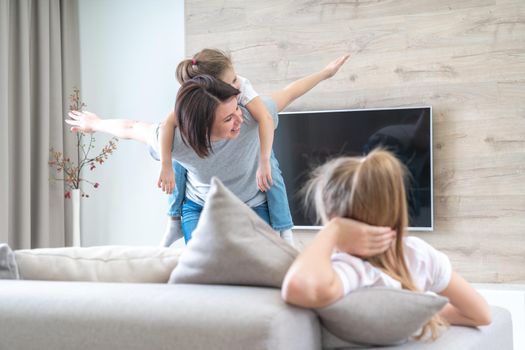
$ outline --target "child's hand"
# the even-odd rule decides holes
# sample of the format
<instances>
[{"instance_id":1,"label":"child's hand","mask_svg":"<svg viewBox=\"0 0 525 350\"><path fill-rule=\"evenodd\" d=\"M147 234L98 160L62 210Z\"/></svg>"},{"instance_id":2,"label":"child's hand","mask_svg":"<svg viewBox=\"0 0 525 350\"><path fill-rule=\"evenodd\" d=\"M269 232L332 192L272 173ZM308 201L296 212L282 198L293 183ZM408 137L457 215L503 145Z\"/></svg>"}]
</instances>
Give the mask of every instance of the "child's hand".
<instances>
[{"instance_id":1,"label":"child's hand","mask_svg":"<svg viewBox=\"0 0 525 350\"><path fill-rule=\"evenodd\" d=\"M325 74L325 79L326 79L330 78L336 74L342 65L346 62L350 55L349 54L342 56L331 62L322 70Z\"/></svg>"},{"instance_id":2,"label":"child's hand","mask_svg":"<svg viewBox=\"0 0 525 350\"><path fill-rule=\"evenodd\" d=\"M157 186L162 189L162 191L168 193L166 194L171 194L173 191L175 184L175 178L173 170L174 169L170 166L161 166L161 170L158 181Z\"/></svg>"},{"instance_id":3,"label":"child's hand","mask_svg":"<svg viewBox=\"0 0 525 350\"><path fill-rule=\"evenodd\" d=\"M76 132L80 132L91 133L95 131L93 126L101 119L95 114L90 112L70 111L68 115L70 119L66 119L65 122L71 126L72 124L71 131Z\"/></svg>"},{"instance_id":4,"label":"child's hand","mask_svg":"<svg viewBox=\"0 0 525 350\"><path fill-rule=\"evenodd\" d=\"M373 256L384 252L392 245L396 236L396 232L389 227L372 226L361 222L350 219L337 217L331 220L330 224L335 225L338 236L337 248L352 255L364 258Z\"/></svg>"},{"instance_id":5,"label":"child's hand","mask_svg":"<svg viewBox=\"0 0 525 350\"><path fill-rule=\"evenodd\" d=\"M256 174L256 179L258 188L263 192L266 192L272 186L273 182L271 175L271 168L270 161L268 160L264 160L266 161L260 160L258 168Z\"/></svg>"}]
</instances>

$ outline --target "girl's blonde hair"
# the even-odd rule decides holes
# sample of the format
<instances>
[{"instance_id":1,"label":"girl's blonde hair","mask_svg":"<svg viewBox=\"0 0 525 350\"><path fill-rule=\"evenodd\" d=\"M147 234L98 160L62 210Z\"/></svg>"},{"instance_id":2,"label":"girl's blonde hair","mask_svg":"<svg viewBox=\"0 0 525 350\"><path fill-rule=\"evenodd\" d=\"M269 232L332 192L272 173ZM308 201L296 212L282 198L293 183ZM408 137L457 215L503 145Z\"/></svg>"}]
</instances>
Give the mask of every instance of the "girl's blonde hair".
<instances>
[{"instance_id":1,"label":"girl's blonde hair","mask_svg":"<svg viewBox=\"0 0 525 350\"><path fill-rule=\"evenodd\" d=\"M381 149L375 149L365 157L343 157L332 160L314 170L311 178L305 187L306 195L306 203L312 203L315 207L317 215L324 224L333 217L345 217L376 226L385 226L390 227L398 233L394 244L386 252L365 259L401 283L403 289L417 291L405 261L403 247L403 239L408 222L408 216L405 186L406 172L402 163L391 152ZM424 326L421 332L416 338L421 339L430 331L432 339L436 339L439 335L439 329L446 324L437 314Z\"/></svg>"},{"instance_id":2,"label":"girl's blonde hair","mask_svg":"<svg viewBox=\"0 0 525 350\"><path fill-rule=\"evenodd\" d=\"M181 84L199 75L210 75L215 78L220 79L224 72L228 69L234 68L233 67L232 61L229 55L222 51L217 49L212 49L206 48L197 53L191 58L181 61L178 65L176 71L176 77L180 84Z\"/></svg>"}]
</instances>

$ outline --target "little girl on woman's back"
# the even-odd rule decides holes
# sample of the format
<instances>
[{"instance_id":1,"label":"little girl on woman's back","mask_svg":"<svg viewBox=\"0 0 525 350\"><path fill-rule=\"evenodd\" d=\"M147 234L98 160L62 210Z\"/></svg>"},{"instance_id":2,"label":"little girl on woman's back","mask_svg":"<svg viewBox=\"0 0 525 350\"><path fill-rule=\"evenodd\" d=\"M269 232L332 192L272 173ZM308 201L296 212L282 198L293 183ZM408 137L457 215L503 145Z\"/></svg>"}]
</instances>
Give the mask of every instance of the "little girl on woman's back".
<instances>
[{"instance_id":1,"label":"little girl on woman's back","mask_svg":"<svg viewBox=\"0 0 525 350\"><path fill-rule=\"evenodd\" d=\"M203 49L191 58L181 61L177 68L177 79L181 84L190 79L203 74L210 75L231 85L239 90L238 103L247 109L257 122L259 127L259 133L260 151L256 176L257 186L262 192L266 192L270 222L273 229L280 233L281 237L293 245L292 227L293 223L288 203L285 185L280 171L278 162L273 153L272 148L275 127L272 117L263 102L248 80L236 74L231 58L225 53L216 49ZM171 194L170 203L168 228L163 240L163 245L169 245L176 239L180 237L180 220L182 204L185 199L186 179L186 170L176 162L171 160L171 150L176 122L176 116L172 111L161 126L160 138L161 146L161 171L157 185L164 191ZM281 98L292 100L323 80L332 77L347 59L348 55L336 60L320 71L298 80L276 94ZM185 239L191 238L191 232L185 232ZM232 136L238 130L231 130Z\"/></svg>"},{"instance_id":2,"label":"little girl on woman's back","mask_svg":"<svg viewBox=\"0 0 525 350\"><path fill-rule=\"evenodd\" d=\"M181 61L177 68L177 79L181 84L195 76L205 74L210 75L231 85L241 91L238 98L239 104L246 107L259 124L260 154L256 181L260 190L264 192L272 189L268 193L269 212L272 226L285 239L293 245L291 229L293 225L289 209L284 182L280 174L277 161L273 155L272 150L274 127L273 119L267 110L264 104L247 79L236 75L230 57L222 51L214 49L203 49L191 58ZM171 149L175 125L176 125L175 115L171 113L162 125L160 138L161 142L161 171L158 182L158 186L168 193L174 192L170 197L170 202L168 231L164 239L164 245L167 245L173 241L180 226L179 220L186 186L186 172L184 168L171 160ZM275 186L273 186L273 179L275 179ZM185 237L189 236L187 232Z\"/></svg>"},{"instance_id":3,"label":"little girl on woman's back","mask_svg":"<svg viewBox=\"0 0 525 350\"><path fill-rule=\"evenodd\" d=\"M448 257L417 237L404 237L408 221L405 187L405 169L398 159L390 152L383 150L375 150L364 157L344 157L332 160L315 171L307 187L307 197L314 202L318 215L325 225L310 245L297 258L289 270L283 283L282 295L287 302L304 307L323 307L362 287L388 287L418 291L431 291L447 297L450 302L423 328L423 333L430 330L434 338L437 334L438 326L446 323L471 326L485 325L491 322L490 310L486 302L460 275L453 271ZM386 234L393 231L397 235L389 248L383 252L356 251L356 241L361 239L362 233L369 229L370 225L383 227Z\"/></svg>"}]
</instances>

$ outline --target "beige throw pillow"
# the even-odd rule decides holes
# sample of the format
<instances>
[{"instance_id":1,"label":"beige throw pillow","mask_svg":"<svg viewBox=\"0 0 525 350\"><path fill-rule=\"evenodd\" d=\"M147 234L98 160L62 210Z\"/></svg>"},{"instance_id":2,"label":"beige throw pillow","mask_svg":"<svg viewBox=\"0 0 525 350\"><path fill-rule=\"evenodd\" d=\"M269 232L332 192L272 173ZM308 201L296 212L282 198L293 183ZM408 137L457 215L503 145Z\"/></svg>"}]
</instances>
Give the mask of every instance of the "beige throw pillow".
<instances>
[{"instance_id":1,"label":"beige throw pillow","mask_svg":"<svg viewBox=\"0 0 525 350\"><path fill-rule=\"evenodd\" d=\"M103 282L156 283L166 283L172 270L176 265L182 250L177 248L120 246L101 246L97 247L80 248L76 247L20 250L15 251L15 257L19 270L21 279L28 280L92 281Z\"/></svg>"},{"instance_id":2,"label":"beige throw pillow","mask_svg":"<svg viewBox=\"0 0 525 350\"><path fill-rule=\"evenodd\" d=\"M224 186L217 178L213 178L211 186L198 224L186 249L180 259L170 278L170 283L191 283L266 286L280 288L287 270L299 252L278 236L276 232L251 209Z\"/></svg>"}]
</instances>

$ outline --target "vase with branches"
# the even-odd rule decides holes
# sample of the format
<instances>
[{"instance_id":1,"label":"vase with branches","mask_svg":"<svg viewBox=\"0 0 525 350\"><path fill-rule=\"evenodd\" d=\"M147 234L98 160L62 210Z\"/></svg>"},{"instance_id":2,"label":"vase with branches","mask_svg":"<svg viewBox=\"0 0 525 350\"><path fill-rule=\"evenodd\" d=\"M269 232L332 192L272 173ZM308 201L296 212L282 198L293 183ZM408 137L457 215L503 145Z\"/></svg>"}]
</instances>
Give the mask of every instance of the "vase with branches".
<instances>
[{"instance_id":1,"label":"vase with branches","mask_svg":"<svg viewBox=\"0 0 525 350\"><path fill-rule=\"evenodd\" d=\"M76 135L76 160L72 160L63 153L50 147L50 156L49 165L56 173L52 179L58 181L63 181L65 185L65 190L64 194L65 198L72 200L72 246L81 246L82 242L80 230L80 197L88 198L89 194L83 191L80 184L85 183L96 189L99 188L100 184L92 181L83 176L83 170L93 171L98 166L103 164L116 149L118 140L117 138L112 138L98 153L92 154L95 147L95 139L92 134L86 134L79 132ZM81 101L79 88L75 88L69 99L70 101L69 110L82 111L86 104Z\"/></svg>"},{"instance_id":2,"label":"vase with branches","mask_svg":"<svg viewBox=\"0 0 525 350\"><path fill-rule=\"evenodd\" d=\"M82 176L82 171L85 169L92 171L105 162L112 153L116 150L118 139L114 137L96 154L91 154L95 147L95 139L93 134L86 134L79 132L76 135L76 152L78 161L74 161L67 157L61 152L50 147L50 156L49 165L56 171L56 175L51 179L64 182L66 186L66 190L64 194L65 198L71 198L73 190L79 190L81 197L89 198L89 194L80 187L82 182L86 183L96 189L101 185L97 182L94 182ZM69 111L82 111L86 104L80 99L80 90L76 87L68 100L70 100Z\"/></svg>"}]
</instances>

